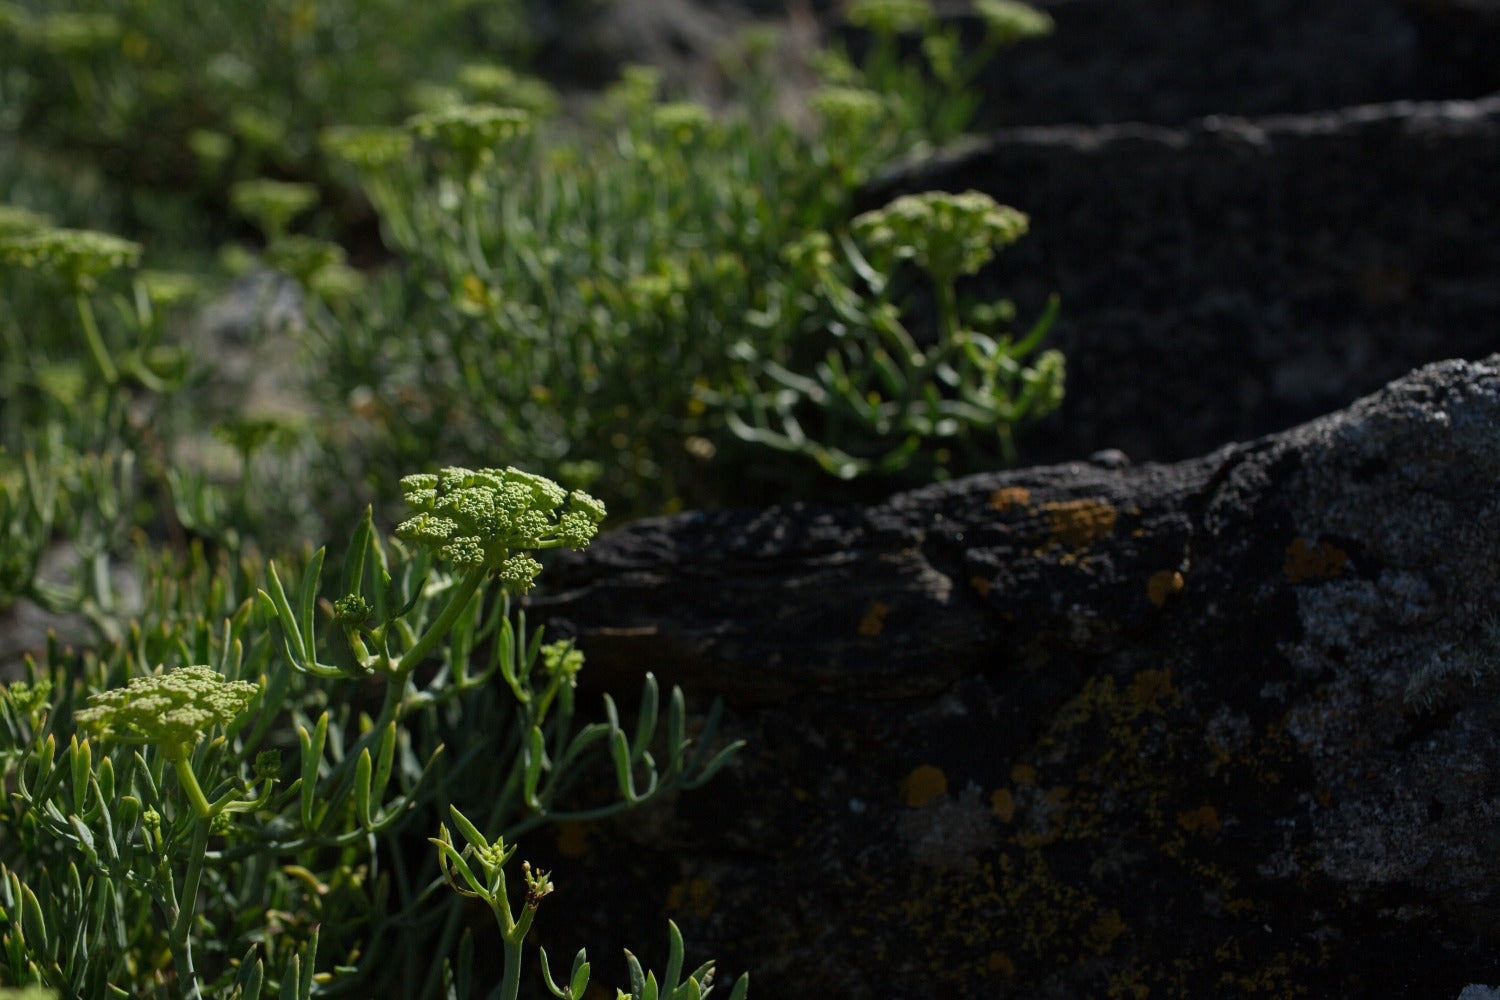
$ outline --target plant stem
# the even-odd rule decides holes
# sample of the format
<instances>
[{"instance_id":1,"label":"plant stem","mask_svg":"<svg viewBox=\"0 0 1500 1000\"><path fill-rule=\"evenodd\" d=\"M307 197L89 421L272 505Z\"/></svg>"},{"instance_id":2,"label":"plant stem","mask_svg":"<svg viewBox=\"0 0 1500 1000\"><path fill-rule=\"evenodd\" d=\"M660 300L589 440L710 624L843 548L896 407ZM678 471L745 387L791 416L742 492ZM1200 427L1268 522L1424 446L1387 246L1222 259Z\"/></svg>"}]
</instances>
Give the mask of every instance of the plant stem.
<instances>
[{"instance_id":1,"label":"plant stem","mask_svg":"<svg viewBox=\"0 0 1500 1000\"><path fill-rule=\"evenodd\" d=\"M190 931L196 910L197 896L205 859L211 823L208 818L199 818L195 822L188 854L188 866L176 907L177 911L170 932L171 949L183 1000L201 1000L202 996L197 979L193 956Z\"/></svg>"},{"instance_id":2,"label":"plant stem","mask_svg":"<svg viewBox=\"0 0 1500 1000\"><path fill-rule=\"evenodd\" d=\"M448 598L448 602L437 617L428 627L417 641L402 657L393 671L397 677L404 678L429 654L448 633L489 573L488 569L482 566L467 571Z\"/></svg>"},{"instance_id":3,"label":"plant stem","mask_svg":"<svg viewBox=\"0 0 1500 1000\"><path fill-rule=\"evenodd\" d=\"M195 814L200 821L206 822L212 818L213 810L200 786L192 769L188 753L169 752L179 784L188 798Z\"/></svg>"},{"instance_id":4,"label":"plant stem","mask_svg":"<svg viewBox=\"0 0 1500 1000\"><path fill-rule=\"evenodd\" d=\"M503 942L503 971L500 992L500 1000L513 1000L517 997L522 959L522 946L520 940L513 942L506 936Z\"/></svg>"},{"instance_id":5,"label":"plant stem","mask_svg":"<svg viewBox=\"0 0 1500 1000\"><path fill-rule=\"evenodd\" d=\"M102 340L88 296L83 291L77 290L74 297L90 351L101 371L101 374L107 386L113 386L119 381L119 373Z\"/></svg>"}]
</instances>

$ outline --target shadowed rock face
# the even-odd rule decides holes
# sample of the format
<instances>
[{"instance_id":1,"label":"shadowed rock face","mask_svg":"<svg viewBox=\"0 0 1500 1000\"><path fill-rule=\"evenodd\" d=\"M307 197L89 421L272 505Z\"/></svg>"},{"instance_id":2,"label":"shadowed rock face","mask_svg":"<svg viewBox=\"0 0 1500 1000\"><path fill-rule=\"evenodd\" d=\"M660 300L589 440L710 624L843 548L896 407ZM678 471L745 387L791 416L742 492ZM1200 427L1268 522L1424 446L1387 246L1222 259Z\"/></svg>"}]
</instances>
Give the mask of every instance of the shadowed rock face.
<instances>
[{"instance_id":1,"label":"shadowed rock face","mask_svg":"<svg viewBox=\"0 0 1500 1000\"><path fill-rule=\"evenodd\" d=\"M1404 99L1472 98L1500 90L1500 62L1494 58L1494 39L1500 32L1500 7L1491 0L1255 0L1231 4L1170 0L1041 0L1056 22L1056 32L1044 41L1019 46L994 62L983 79L987 100L979 115L983 126L1140 121L1178 125L1209 114L1263 116Z\"/></svg>"},{"instance_id":2,"label":"shadowed rock face","mask_svg":"<svg viewBox=\"0 0 1500 1000\"><path fill-rule=\"evenodd\" d=\"M606 956L672 915L698 955L717 954L725 971L753 968L759 995L1100 997L1105 995L1447 997L1493 973L1500 861L1500 623L1495 595L1500 579L1500 355L1428 366L1339 412L1291 430L1175 465L1061 466L981 476L898 495L871 509L793 507L647 521L615 531L550 574L560 593L533 603L532 614L579 638L592 684L630 691L646 667L686 685L699 707L714 693L727 698L726 734L750 745L710 787L613 824L526 844L530 857L557 864L559 892L539 922L547 944Z\"/></svg>"},{"instance_id":3,"label":"shadowed rock face","mask_svg":"<svg viewBox=\"0 0 1500 1000\"><path fill-rule=\"evenodd\" d=\"M974 293L1014 297L1024 323L1056 291L1063 311L1050 340L1068 356L1068 392L1060 412L1018 440L1027 462L1058 462L1116 447L1138 460L1176 460L1293 425L1338 408L1422 364L1453 357L1479 358L1493 350L1500 316L1500 242L1493 238L1500 207L1500 101L1499 97L1471 102L1369 106L1302 116L1252 120L1210 119L1180 128L1134 125L1050 127L997 133L965 149L893 173L864 192L866 208L912 191L980 189L1031 214L1033 231L979 277Z\"/></svg>"}]
</instances>

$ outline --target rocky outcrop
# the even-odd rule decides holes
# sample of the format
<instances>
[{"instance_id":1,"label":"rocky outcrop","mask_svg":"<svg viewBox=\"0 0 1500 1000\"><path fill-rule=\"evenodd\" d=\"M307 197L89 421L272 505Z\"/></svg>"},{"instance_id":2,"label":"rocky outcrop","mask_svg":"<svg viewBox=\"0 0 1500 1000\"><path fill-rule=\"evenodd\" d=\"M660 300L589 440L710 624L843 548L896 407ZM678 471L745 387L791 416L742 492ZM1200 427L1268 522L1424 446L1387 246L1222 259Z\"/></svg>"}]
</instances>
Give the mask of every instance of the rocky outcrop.
<instances>
[{"instance_id":1,"label":"rocky outcrop","mask_svg":"<svg viewBox=\"0 0 1500 1000\"><path fill-rule=\"evenodd\" d=\"M524 850L556 868L559 890L537 922L549 950L588 943L600 966L673 916L697 954L716 954L726 972L753 968L757 995L796 997L1445 996L1492 977L1499 937L1500 791L1500 561L1500 356L1428 366L1339 412L1288 431L1172 465L1066 465L979 476L899 495L873 508L794 507L682 516L625 526L548 573L559 591L533 602L531 614L579 640L592 684L632 691L646 668L688 687L695 703L723 695L725 736L749 745L711 786L609 824L531 837Z\"/></svg>"},{"instance_id":2,"label":"rocky outcrop","mask_svg":"<svg viewBox=\"0 0 1500 1000\"><path fill-rule=\"evenodd\" d=\"M1017 47L992 63L983 79L987 99L980 116L982 126L1139 121L1178 126L1205 115L1266 116L1405 99L1427 100L1476 97L1500 91L1500 62L1493 57L1500 34L1500 6L1492 0L1259 0L1227 4L1181 2L1174 0L1032 0L1053 16L1057 30L1046 41Z\"/></svg>"},{"instance_id":3,"label":"rocky outcrop","mask_svg":"<svg viewBox=\"0 0 1500 1000\"><path fill-rule=\"evenodd\" d=\"M1479 358L1494 350L1500 321L1500 243L1492 237L1500 216L1500 103L1499 97L1470 102L1398 103L1279 118L1210 118L1179 128L1140 125L1064 126L1011 130L893 173L864 192L866 208L910 191L980 189L1031 214L1033 231L983 274L974 292L1013 296L1024 321L1055 291L1063 310L1050 340L1068 356L1068 393L1060 412L1020 441L1027 462L1057 462L1115 447L1137 460L1179 460L1331 412L1422 364L1453 357Z\"/></svg>"}]
</instances>

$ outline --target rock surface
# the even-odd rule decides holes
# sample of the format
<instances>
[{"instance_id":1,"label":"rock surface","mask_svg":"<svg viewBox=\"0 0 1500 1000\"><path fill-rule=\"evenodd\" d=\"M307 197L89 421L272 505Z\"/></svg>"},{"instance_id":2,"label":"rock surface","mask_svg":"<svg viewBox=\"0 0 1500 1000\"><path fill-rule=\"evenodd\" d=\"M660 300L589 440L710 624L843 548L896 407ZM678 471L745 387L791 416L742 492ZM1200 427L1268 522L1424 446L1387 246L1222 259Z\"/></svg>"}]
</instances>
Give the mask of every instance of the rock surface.
<instances>
[{"instance_id":1,"label":"rock surface","mask_svg":"<svg viewBox=\"0 0 1500 1000\"><path fill-rule=\"evenodd\" d=\"M1057 31L1045 41L1018 47L994 62L983 79L987 97L980 123L988 126L1135 121L1179 125L1206 115L1265 116L1403 99L1473 98L1500 90L1500 61L1493 56L1500 33L1500 6L1489 0L1257 0L1228 4L1152 0L1031 0L1054 16Z\"/></svg>"},{"instance_id":2,"label":"rock surface","mask_svg":"<svg viewBox=\"0 0 1500 1000\"><path fill-rule=\"evenodd\" d=\"M1452 357L1478 358L1496 349L1500 317L1500 244L1493 237L1500 211L1500 97L1468 102L1400 103L1256 120L1211 117L1180 128L1139 125L1063 126L1007 131L887 176L863 193L867 208L907 191L980 189L1031 214L1033 230L982 275L975 293L1014 297L1024 323L1056 291L1063 310L1049 342L1068 356L1068 388L1063 407L1046 425L1020 438L1024 460L1057 462L1115 447L1137 460L1177 460L1290 426L1340 407L1420 365Z\"/></svg>"},{"instance_id":3,"label":"rock surface","mask_svg":"<svg viewBox=\"0 0 1500 1000\"><path fill-rule=\"evenodd\" d=\"M533 602L532 615L576 636L589 659L584 676L616 692L634 690L645 667L687 686L696 705L723 694L726 734L749 745L711 786L607 825L530 838L528 856L556 865L559 890L537 923L549 950L587 943L602 964L673 916L697 956L717 955L726 973L753 968L756 994L787 997L1454 996L1468 984L1493 979L1500 863L1500 620L1495 595L1500 579L1500 355L1428 366L1339 412L1291 430L1173 465L1059 466L980 476L898 495L877 507L690 514L623 527L548 574L561 591Z\"/></svg>"}]
</instances>

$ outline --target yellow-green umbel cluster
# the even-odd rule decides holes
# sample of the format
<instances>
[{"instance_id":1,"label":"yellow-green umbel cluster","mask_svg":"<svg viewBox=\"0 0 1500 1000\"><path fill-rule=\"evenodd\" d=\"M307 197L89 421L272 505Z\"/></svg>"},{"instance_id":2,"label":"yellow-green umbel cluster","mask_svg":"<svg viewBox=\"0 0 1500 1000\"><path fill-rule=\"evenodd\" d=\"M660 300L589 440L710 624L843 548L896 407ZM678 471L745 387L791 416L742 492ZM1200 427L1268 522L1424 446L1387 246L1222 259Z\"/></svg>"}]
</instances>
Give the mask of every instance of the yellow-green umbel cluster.
<instances>
[{"instance_id":1,"label":"yellow-green umbel cluster","mask_svg":"<svg viewBox=\"0 0 1500 1000\"><path fill-rule=\"evenodd\" d=\"M1047 36L1056 27L1053 18L1045 12L1014 0L975 0L975 10L983 20L992 37L1005 44L1028 38Z\"/></svg>"},{"instance_id":2,"label":"yellow-green umbel cluster","mask_svg":"<svg viewBox=\"0 0 1500 1000\"><path fill-rule=\"evenodd\" d=\"M532 115L524 109L484 104L469 104L415 115L405 124L415 135L435 148L445 150L457 159L464 173L471 174L492 160L494 148L504 141L515 138L529 131L532 123Z\"/></svg>"},{"instance_id":3,"label":"yellow-green umbel cluster","mask_svg":"<svg viewBox=\"0 0 1500 1000\"><path fill-rule=\"evenodd\" d=\"M127 743L160 745L169 759L180 759L216 725L227 725L245 710L258 691L256 683L227 680L210 666L196 665L173 669L157 675L134 678L124 687L101 692L90 697L90 706L75 713L76 725L102 738Z\"/></svg>"},{"instance_id":4,"label":"yellow-green umbel cluster","mask_svg":"<svg viewBox=\"0 0 1500 1000\"><path fill-rule=\"evenodd\" d=\"M949 281L963 274L973 274L992 259L996 249L1015 242L1028 231L1028 217L1017 209L997 203L991 196L974 190L962 193L932 192L898 197L883 208L862 214L853 221L854 232L868 248L891 251L897 259L910 259L939 279Z\"/></svg>"},{"instance_id":5,"label":"yellow-green umbel cluster","mask_svg":"<svg viewBox=\"0 0 1500 1000\"><path fill-rule=\"evenodd\" d=\"M88 289L97 277L116 269L136 266L143 248L138 244L103 232L58 228L43 228L0 239L0 262L23 268L50 271L59 275L73 287Z\"/></svg>"},{"instance_id":6,"label":"yellow-green umbel cluster","mask_svg":"<svg viewBox=\"0 0 1500 1000\"><path fill-rule=\"evenodd\" d=\"M528 590L542 567L521 550L563 547L581 550L594 536L606 513L603 503L581 491L568 492L550 479L512 468L472 470L453 466L438 473L407 476L401 482L406 499L419 513L396 527L396 535L433 551L463 568L486 568L519 593Z\"/></svg>"},{"instance_id":7,"label":"yellow-green umbel cluster","mask_svg":"<svg viewBox=\"0 0 1500 1000\"><path fill-rule=\"evenodd\" d=\"M858 27L881 34L894 34L918 31L928 26L936 16L931 0L857 0L846 8L845 16L850 23Z\"/></svg>"},{"instance_id":8,"label":"yellow-green umbel cluster","mask_svg":"<svg viewBox=\"0 0 1500 1000\"><path fill-rule=\"evenodd\" d=\"M18 206L0 203L0 238L34 232L51 227L52 221L47 215Z\"/></svg>"},{"instance_id":9,"label":"yellow-green umbel cluster","mask_svg":"<svg viewBox=\"0 0 1500 1000\"><path fill-rule=\"evenodd\" d=\"M387 126L335 126L325 129L320 136L320 144L325 151L363 170L377 170L402 161L410 154L412 147L412 136L404 130Z\"/></svg>"},{"instance_id":10,"label":"yellow-green umbel cluster","mask_svg":"<svg viewBox=\"0 0 1500 1000\"><path fill-rule=\"evenodd\" d=\"M230 201L235 210L260 228L266 236L273 238L283 234L293 219L314 206L318 200L318 191L315 185L267 179L256 179L236 183L230 187Z\"/></svg>"}]
</instances>

